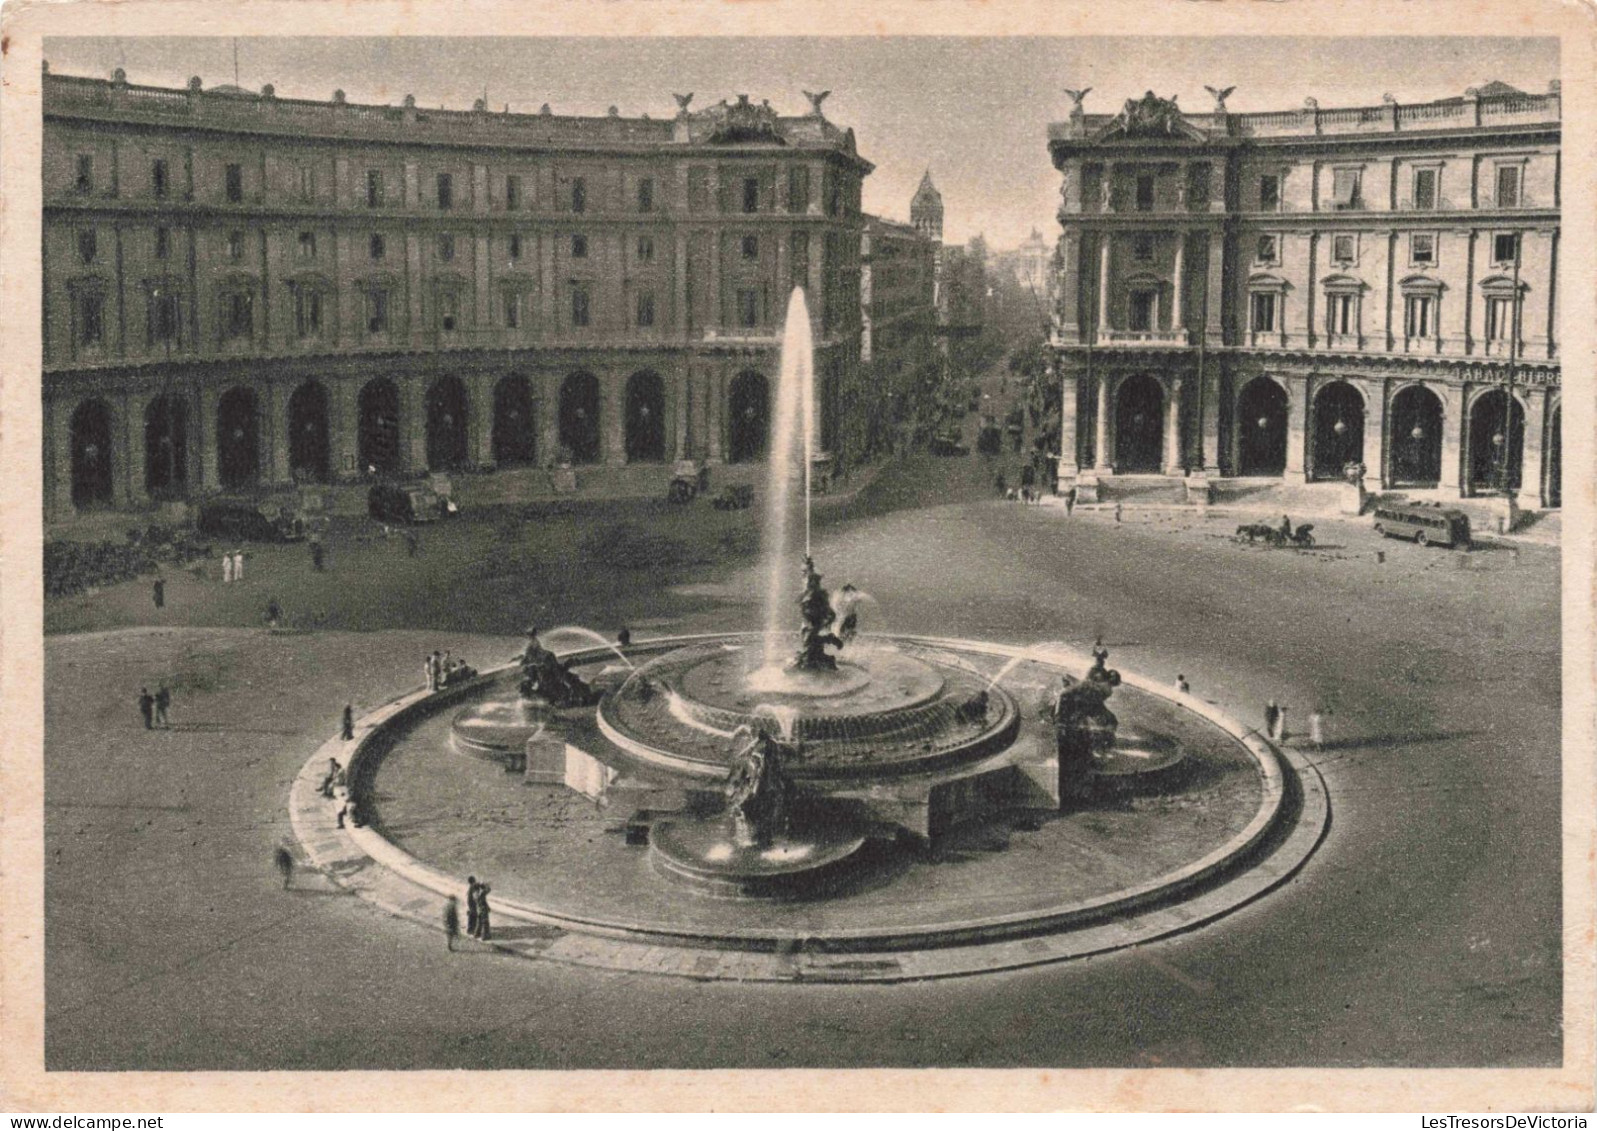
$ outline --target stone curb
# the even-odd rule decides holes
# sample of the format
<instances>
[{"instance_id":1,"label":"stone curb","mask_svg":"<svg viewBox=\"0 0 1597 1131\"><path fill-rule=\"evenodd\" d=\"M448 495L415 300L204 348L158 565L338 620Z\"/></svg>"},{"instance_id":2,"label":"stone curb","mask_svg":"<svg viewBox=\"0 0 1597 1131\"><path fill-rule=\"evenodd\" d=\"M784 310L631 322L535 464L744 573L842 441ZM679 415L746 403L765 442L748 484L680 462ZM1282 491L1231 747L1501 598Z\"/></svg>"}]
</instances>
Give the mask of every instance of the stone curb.
<instances>
[{"instance_id":1,"label":"stone curb","mask_svg":"<svg viewBox=\"0 0 1597 1131\"><path fill-rule=\"evenodd\" d=\"M820 938L789 932L719 932L713 935L607 923L496 898L495 923L504 936L488 945L505 952L588 966L698 978L768 981L895 982L1024 967L1114 950L1196 927L1251 901L1292 875L1320 843L1329 820L1329 800L1318 772L1294 751L1279 751L1216 707L1136 673L1121 673L1126 685L1177 703L1222 729L1245 746L1256 760L1265 794L1254 818L1233 840L1195 862L1137 887L1048 912L1000 916L920 932L851 930ZM514 667L505 664L456 689L434 694L418 689L389 702L358 720L355 740L330 739L305 763L290 789L291 824L311 863L331 880L390 913L441 929L446 898L464 889L460 879L424 864L369 828L337 828L334 807L317 791L328 757L341 757L353 780L369 770L363 759L389 725L415 713L432 714ZM1027 648L946 638L905 636L911 644L952 646L988 655L1034 657L1047 663L1085 669L1090 657L1056 643ZM1279 844L1244 870L1175 904L1170 899L1204 884L1259 850L1274 830L1288 800L1298 802L1293 826ZM731 635L719 633L641 642L639 648L662 648ZM808 948L828 942L853 943L849 951L818 953ZM608 651L594 648L566 654L580 662Z\"/></svg>"}]
</instances>

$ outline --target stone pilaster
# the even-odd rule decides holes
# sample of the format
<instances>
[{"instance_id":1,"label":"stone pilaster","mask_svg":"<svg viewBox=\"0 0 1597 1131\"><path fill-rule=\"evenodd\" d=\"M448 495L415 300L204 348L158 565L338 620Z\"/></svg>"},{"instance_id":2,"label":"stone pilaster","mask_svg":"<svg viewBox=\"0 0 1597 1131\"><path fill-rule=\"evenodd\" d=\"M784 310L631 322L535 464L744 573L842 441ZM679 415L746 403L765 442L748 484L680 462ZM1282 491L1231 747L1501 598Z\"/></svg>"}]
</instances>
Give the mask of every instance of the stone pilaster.
<instances>
[{"instance_id":1,"label":"stone pilaster","mask_svg":"<svg viewBox=\"0 0 1597 1131\"><path fill-rule=\"evenodd\" d=\"M1307 482L1306 450L1308 410L1307 377L1290 375L1285 378L1287 393L1287 435L1285 477L1293 482Z\"/></svg>"}]
</instances>

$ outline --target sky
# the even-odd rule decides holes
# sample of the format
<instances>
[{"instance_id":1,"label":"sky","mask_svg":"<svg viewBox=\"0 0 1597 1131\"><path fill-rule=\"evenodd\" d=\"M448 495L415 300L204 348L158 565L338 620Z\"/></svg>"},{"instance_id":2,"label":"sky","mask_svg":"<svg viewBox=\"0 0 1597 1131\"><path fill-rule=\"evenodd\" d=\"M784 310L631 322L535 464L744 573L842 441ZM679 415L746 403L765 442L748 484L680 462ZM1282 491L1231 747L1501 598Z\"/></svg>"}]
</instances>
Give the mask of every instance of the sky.
<instances>
[{"instance_id":1,"label":"sky","mask_svg":"<svg viewBox=\"0 0 1597 1131\"><path fill-rule=\"evenodd\" d=\"M421 106L467 109L485 93L492 108L531 113L547 101L556 113L603 114L613 104L625 115L673 116L673 93L694 92L696 107L745 93L793 116L808 111L802 91L832 90L824 109L831 122L855 129L860 153L877 166L863 190L867 212L907 220L910 198L928 168L944 198L946 242L961 243L980 233L995 250L1017 246L1034 227L1052 240L1057 181L1046 150L1047 125L1069 116L1068 88L1092 87L1084 105L1089 113L1112 112L1149 89L1196 113L1213 108L1203 86L1236 87L1227 104L1232 112L1294 109L1313 96L1323 108L1378 104L1387 92L1406 103L1455 96L1495 78L1536 94L1558 75L1558 43L1553 38L1278 38L1075 37L959 38L896 37L714 38L51 38L44 47L53 72L106 77L120 65L134 84L182 87L196 73L207 87L233 82L236 42L239 84L251 90L272 82L279 97L327 99L341 87L351 102L398 103L410 92Z\"/></svg>"}]
</instances>

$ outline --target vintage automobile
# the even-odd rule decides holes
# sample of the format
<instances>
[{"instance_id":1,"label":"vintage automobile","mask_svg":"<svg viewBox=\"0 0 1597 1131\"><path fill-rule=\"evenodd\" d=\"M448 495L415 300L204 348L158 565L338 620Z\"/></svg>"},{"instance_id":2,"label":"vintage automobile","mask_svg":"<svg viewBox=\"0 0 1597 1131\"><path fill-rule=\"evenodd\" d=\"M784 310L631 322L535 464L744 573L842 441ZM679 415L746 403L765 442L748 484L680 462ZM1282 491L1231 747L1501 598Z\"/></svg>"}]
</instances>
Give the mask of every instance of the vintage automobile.
<instances>
[{"instance_id":1,"label":"vintage automobile","mask_svg":"<svg viewBox=\"0 0 1597 1131\"><path fill-rule=\"evenodd\" d=\"M405 485L381 483L373 485L368 494L368 511L371 517L378 520L405 523L425 523L439 520L451 513L444 498L427 485Z\"/></svg>"},{"instance_id":2,"label":"vintage automobile","mask_svg":"<svg viewBox=\"0 0 1597 1131\"><path fill-rule=\"evenodd\" d=\"M293 516L279 512L274 515L263 512L263 508L253 503L239 501L217 500L202 505L196 518L195 526L197 532L206 536L241 541L282 542L296 541L305 537L303 523L295 523Z\"/></svg>"}]
</instances>

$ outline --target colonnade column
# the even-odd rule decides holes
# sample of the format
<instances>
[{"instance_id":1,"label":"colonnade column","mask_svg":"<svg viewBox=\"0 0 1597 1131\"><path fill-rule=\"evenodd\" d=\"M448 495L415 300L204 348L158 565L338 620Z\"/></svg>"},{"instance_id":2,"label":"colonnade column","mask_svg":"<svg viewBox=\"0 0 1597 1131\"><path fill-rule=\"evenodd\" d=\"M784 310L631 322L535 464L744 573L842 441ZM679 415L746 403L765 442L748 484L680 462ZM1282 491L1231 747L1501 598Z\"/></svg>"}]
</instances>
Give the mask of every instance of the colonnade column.
<instances>
[{"instance_id":1,"label":"colonnade column","mask_svg":"<svg viewBox=\"0 0 1597 1131\"><path fill-rule=\"evenodd\" d=\"M358 397L360 382L355 378L335 378L329 391L329 442L330 476L333 480L357 478L365 469L358 466Z\"/></svg>"},{"instance_id":2,"label":"colonnade column","mask_svg":"<svg viewBox=\"0 0 1597 1131\"><path fill-rule=\"evenodd\" d=\"M286 399L280 381L270 380L264 383L264 417L266 424L266 445L269 457L263 470L265 482L272 484L286 483L291 480L288 430L286 416Z\"/></svg>"},{"instance_id":3,"label":"colonnade column","mask_svg":"<svg viewBox=\"0 0 1597 1131\"><path fill-rule=\"evenodd\" d=\"M1184 251L1187 233L1183 230L1177 233L1173 273L1173 290L1170 327L1173 332L1180 332L1183 327L1184 313L1183 309L1184 273Z\"/></svg>"},{"instance_id":4,"label":"colonnade column","mask_svg":"<svg viewBox=\"0 0 1597 1131\"><path fill-rule=\"evenodd\" d=\"M1100 260L1098 294L1098 310L1097 325L1100 337L1106 336L1109 329L1109 283L1111 243L1110 233L1105 231L1100 233Z\"/></svg>"},{"instance_id":5,"label":"colonnade column","mask_svg":"<svg viewBox=\"0 0 1597 1131\"><path fill-rule=\"evenodd\" d=\"M705 442L707 447L707 459L713 462L720 462L724 456L722 441L723 430L722 421L724 409L723 392L720 368L717 364L704 367Z\"/></svg>"},{"instance_id":6,"label":"colonnade column","mask_svg":"<svg viewBox=\"0 0 1597 1131\"><path fill-rule=\"evenodd\" d=\"M1464 408L1464 389L1449 385L1438 389L1443 403L1443 422L1442 451L1439 488L1451 496L1462 498L1467 472L1463 464L1465 419Z\"/></svg>"},{"instance_id":7,"label":"colonnade column","mask_svg":"<svg viewBox=\"0 0 1597 1131\"><path fill-rule=\"evenodd\" d=\"M494 408L493 399L493 374L484 372L470 374L466 379L467 391L467 458L469 462L480 467L493 462L492 425Z\"/></svg>"},{"instance_id":8,"label":"colonnade column","mask_svg":"<svg viewBox=\"0 0 1597 1131\"><path fill-rule=\"evenodd\" d=\"M219 467L219 449L222 439L217 426L217 410L219 397L215 388L205 383L197 391L199 429L197 438L199 443L199 488L204 489L214 489L220 486ZM261 419L257 425L264 430L270 430L269 418L270 406L268 402L261 410ZM265 448L266 436L259 436L257 441Z\"/></svg>"},{"instance_id":9,"label":"colonnade column","mask_svg":"<svg viewBox=\"0 0 1597 1131\"><path fill-rule=\"evenodd\" d=\"M1545 388L1530 388L1525 391L1526 406L1519 495L1521 499L1529 498L1536 507L1545 506L1543 476L1543 443L1546 421L1547 392Z\"/></svg>"},{"instance_id":10,"label":"colonnade column","mask_svg":"<svg viewBox=\"0 0 1597 1131\"><path fill-rule=\"evenodd\" d=\"M425 471L427 467L424 376L413 375L399 379L401 430L400 442L401 470L414 471Z\"/></svg>"},{"instance_id":11,"label":"colonnade column","mask_svg":"<svg viewBox=\"0 0 1597 1131\"><path fill-rule=\"evenodd\" d=\"M51 398L44 403L43 435L45 442L47 465L50 469L49 492L45 497L48 508L47 518L57 520L71 517L74 513L72 499L72 456L71 415L66 404ZM100 458L107 461L112 460L112 451L100 452Z\"/></svg>"},{"instance_id":12,"label":"colonnade column","mask_svg":"<svg viewBox=\"0 0 1597 1131\"><path fill-rule=\"evenodd\" d=\"M672 405L671 416L674 432L672 455L675 459L691 458L689 419L692 405L691 390L691 366L684 364L672 374L669 383Z\"/></svg>"},{"instance_id":13,"label":"colonnade column","mask_svg":"<svg viewBox=\"0 0 1597 1131\"><path fill-rule=\"evenodd\" d=\"M1164 471L1165 475L1178 475L1182 473L1181 407L1182 379L1176 378L1170 382L1169 395L1166 399L1165 410L1165 448Z\"/></svg>"},{"instance_id":14,"label":"colonnade column","mask_svg":"<svg viewBox=\"0 0 1597 1131\"><path fill-rule=\"evenodd\" d=\"M544 372L536 375L535 386L538 391L535 408L538 430L538 454L540 463L548 467L553 463L560 446L559 431L559 387L562 379L560 374L555 372Z\"/></svg>"},{"instance_id":15,"label":"colonnade column","mask_svg":"<svg viewBox=\"0 0 1597 1131\"><path fill-rule=\"evenodd\" d=\"M1208 476L1217 477L1220 473L1220 413L1221 373L1218 359L1206 359L1205 371L1201 377L1201 408L1199 426L1201 463L1204 471Z\"/></svg>"},{"instance_id":16,"label":"colonnade column","mask_svg":"<svg viewBox=\"0 0 1597 1131\"><path fill-rule=\"evenodd\" d=\"M144 442L144 419L146 406L151 398L148 394L130 394L124 396L122 406L122 419L125 437L123 446L127 456L123 461L125 473L124 485L125 495L116 499L119 504L138 505L148 501L148 493L145 486L147 453Z\"/></svg>"},{"instance_id":17,"label":"colonnade column","mask_svg":"<svg viewBox=\"0 0 1597 1131\"><path fill-rule=\"evenodd\" d=\"M1365 466L1364 486L1367 491L1378 492L1384 489L1387 474L1386 461L1387 442L1386 437L1386 394L1384 382L1376 382L1366 388L1367 395L1361 460Z\"/></svg>"},{"instance_id":18,"label":"colonnade column","mask_svg":"<svg viewBox=\"0 0 1597 1131\"><path fill-rule=\"evenodd\" d=\"M1094 458L1095 470L1102 474L1107 474L1111 467L1109 448L1109 428L1108 424L1109 408L1108 381L1106 375L1099 374L1097 378L1097 397L1095 427L1095 451Z\"/></svg>"},{"instance_id":19,"label":"colonnade column","mask_svg":"<svg viewBox=\"0 0 1597 1131\"><path fill-rule=\"evenodd\" d=\"M625 408L625 377L618 373L609 373L600 378L601 458L604 465L621 465L626 463L624 418Z\"/></svg>"},{"instance_id":20,"label":"colonnade column","mask_svg":"<svg viewBox=\"0 0 1597 1131\"><path fill-rule=\"evenodd\" d=\"M1061 490L1066 489L1076 478L1079 468L1077 425L1078 387L1078 378L1075 371L1062 368L1060 374L1061 404L1061 428L1059 440L1059 456L1057 476Z\"/></svg>"},{"instance_id":21,"label":"colonnade column","mask_svg":"<svg viewBox=\"0 0 1597 1131\"><path fill-rule=\"evenodd\" d=\"M1287 421L1285 477L1291 481L1306 482L1306 446L1308 403L1307 376L1286 376L1285 381L1287 389Z\"/></svg>"}]
</instances>

